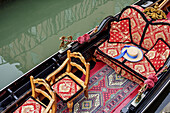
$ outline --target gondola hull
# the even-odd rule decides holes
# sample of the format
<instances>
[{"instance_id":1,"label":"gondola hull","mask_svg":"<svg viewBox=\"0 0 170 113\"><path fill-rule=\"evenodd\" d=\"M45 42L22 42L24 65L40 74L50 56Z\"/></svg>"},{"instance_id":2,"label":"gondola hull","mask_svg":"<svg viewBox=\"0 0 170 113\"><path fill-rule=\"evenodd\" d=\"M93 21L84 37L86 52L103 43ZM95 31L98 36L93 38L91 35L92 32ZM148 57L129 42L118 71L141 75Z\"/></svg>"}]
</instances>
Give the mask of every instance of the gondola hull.
<instances>
[{"instance_id":1,"label":"gondola hull","mask_svg":"<svg viewBox=\"0 0 170 113\"><path fill-rule=\"evenodd\" d=\"M109 33L109 28L110 22L117 18L119 14L118 14L113 17L114 16L109 16L104 19L98 27L98 31L97 32L92 34L90 39L89 41L82 44L80 44L77 42L72 43L67 46L67 49L58 51L53 55L45 60L44 61L33 68L19 78L14 81L10 84L2 89L1 88L0 95L0 112L9 112L13 109L25 99L29 96L31 95L31 87L29 78L31 75L35 78L43 78L45 79L46 77L60 66L66 58L66 52L67 50L71 50L73 52L80 52L84 56L86 60L91 62L93 65L93 55L95 51L95 49L105 41L109 36L108 31ZM133 106L132 102L136 99L135 98L122 109L121 112L144 112L156 105L152 102L154 102L158 100L162 100L167 96L169 89L168 90L170 79L169 81L170 74L170 70L168 67L168 71L161 74L160 76L161 76L153 89L149 90L145 97L142 101L138 106ZM136 3L136 5L146 5L145 0L143 1L141 0ZM161 101L157 104L158 107L160 105ZM160 95L164 95L160 99ZM157 0L153 0L152 3L153 3ZM92 30L88 32L92 32ZM153 111L155 111L154 108Z\"/></svg>"}]
</instances>

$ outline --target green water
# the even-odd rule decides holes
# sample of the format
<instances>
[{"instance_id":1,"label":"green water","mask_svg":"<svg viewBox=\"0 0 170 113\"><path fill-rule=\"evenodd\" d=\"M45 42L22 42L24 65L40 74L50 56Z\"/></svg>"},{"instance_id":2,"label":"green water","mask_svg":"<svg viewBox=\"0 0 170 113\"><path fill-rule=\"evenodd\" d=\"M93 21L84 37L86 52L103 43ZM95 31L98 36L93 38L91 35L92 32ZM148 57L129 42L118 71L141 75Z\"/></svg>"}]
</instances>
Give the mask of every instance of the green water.
<instances>
[{"instance_id":1,"label":"green water","mask_svg":"<svg viewBox=\"0 0 170 113\"><path fill-rule=\"evenodd\" d=\"M122 8L131 4L138 0L16 0L0 7L0 90L4 87L41 62L59 50L59 46L60 42L59 39L62 35L67 36L71 35L75 39L80 36L87 32L93 28L101 22L106 16L113 15L119 12Z\"/></svg>"}]
</instances>

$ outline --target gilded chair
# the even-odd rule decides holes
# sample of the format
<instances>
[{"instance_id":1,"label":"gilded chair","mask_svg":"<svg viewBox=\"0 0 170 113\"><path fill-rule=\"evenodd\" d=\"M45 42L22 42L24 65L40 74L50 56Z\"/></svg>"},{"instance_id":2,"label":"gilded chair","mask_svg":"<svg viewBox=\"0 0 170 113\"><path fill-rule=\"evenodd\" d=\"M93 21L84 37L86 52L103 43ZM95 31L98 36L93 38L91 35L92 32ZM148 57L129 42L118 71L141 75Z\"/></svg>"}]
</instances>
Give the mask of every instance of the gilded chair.
<instances>
[{"instance_id":1,"label":"gilded chair","mask_svg":"<svg viewBox=\"0 0 170 113\"><path fill-rule=\"evenodd\" d=\"M56 92L58 98L62 100L62 101L67 103L67 107L69 108L69 112L72 112L73 102L73 100L83 92L88 99L88 91L89 75L90 63L88 63L86 62L84 57L79 52L75 52L71 53L69 49L67 52L67 57L66 59L61 66L49 75L48 75L46 79L50 84L52 89ZM79 78L72 72L71 73L72 69L73 66L77 68L79 70L85 75L85 79L84 81ZM67 66L66 69L67 70L58 77L56 77L57 74L61 72L61 70L63 70L65 66ZM73 62L74 57L75 59L79 59L81 61L81 65L75 62ZM84 68L81 66L83 64L85 68ZM74 67L73 71L75 69Z\"/></svg>"},{"instance_id":2,"label":"gilded chair","mask_svg":"<svg viewBox=\"0 0 170 113\"><path fill-rule=\"evenodd\" d=\"M30 80L32 89L32 95L21 105L13 112L16 113L25 113L29 112L44 113L56 113L57 108L56 105L56 94L52 91L50 87L46 82L44 79L34 79L33 76L30 76ZM49 101L48 105L47 105L40 100L41 99L45 99L43 98L47 98ZM37 84L41 85L41 89L36 87L35 84Z\"/></svg>"}]
</instances>

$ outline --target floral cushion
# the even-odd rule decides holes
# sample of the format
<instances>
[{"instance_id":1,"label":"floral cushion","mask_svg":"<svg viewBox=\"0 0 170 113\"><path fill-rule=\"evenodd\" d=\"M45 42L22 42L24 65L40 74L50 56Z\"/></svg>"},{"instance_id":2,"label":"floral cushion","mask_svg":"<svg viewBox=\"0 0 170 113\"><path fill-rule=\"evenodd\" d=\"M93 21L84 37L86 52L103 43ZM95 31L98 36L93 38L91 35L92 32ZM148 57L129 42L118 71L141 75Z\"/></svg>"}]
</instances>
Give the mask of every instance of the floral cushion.
<instances>
[{"instance_id":1,"label":"floral cushion","mask_svg":"<svg viewBox=\"0 0 170 113\"><path fill-rule=\"evenodd\" d=\"M70 77L71 76L66 75L65 76L55 82L51 87L56 93L59 98L64 102L66 102L70 100L74 97L80 92L83 90L83 87Z\"/></svg>"},{"instance_id":2,"label":"floral cushion","mask_svg":"<svg viewBox=\"0 0 170 113\"><path fill-rule=\"evenodd\" d=\"M141 12L143 10L140 6L136 6L135 5L131 6L128 6L124 9L122 11L117 20L111 24L110 36L108 40L107 40L96 49L95 53L96 59L101 60L106 63L110 66L117 70L116 72L121 74L123 76L139 84L139 85L143 85L144 82L150 74L157 74L159 70L163 67L167 60L168 60L170 52L169 53L170 39L170 21L166 20L164 20L152 21L150 17ZM113 58L121 54L121 49L126 45L131 45L136 46L142 50L144 54L143 58L140 62L133 63L124 59L123 57L119 59L115 59ZM122 41L127 39L125 38L126 39L117 40L117 36L111 32L113 25L116 27L113 27L113 28L118 27L117 29L121 28L121 23L122 23L126 22L122 20L126 20L127 21L129 19L130 25L129 23L130 36L132 36L128 43L126 41ZM117 34L120 35L122 31L123 30L117 30ZM149 44L148 41L152 41ZM118 24L119 25L114 25L114 24ZM116 42L119 41L121 42Z\"/></svg>"},{"instance_id":3,"label":"floral cushion","mask_svg":"<svg viewBox=\"0 0 170 113\"><path fill-rule=\"evenodd\" d=\"M16 113L43 113L43 112L45 109L46 108L34 99L31 97L27 100L13 112Z\"/></svg>"}]
</instances>

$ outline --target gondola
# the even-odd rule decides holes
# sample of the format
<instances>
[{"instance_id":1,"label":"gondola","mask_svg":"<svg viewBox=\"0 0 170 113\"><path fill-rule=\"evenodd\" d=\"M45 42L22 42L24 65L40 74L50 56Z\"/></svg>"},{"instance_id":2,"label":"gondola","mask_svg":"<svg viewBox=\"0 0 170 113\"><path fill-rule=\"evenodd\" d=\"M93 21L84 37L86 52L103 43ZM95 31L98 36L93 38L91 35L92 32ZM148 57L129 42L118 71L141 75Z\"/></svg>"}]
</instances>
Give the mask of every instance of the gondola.
<instances>
[{"instance_id":1,"label":"gondola","mask_svg":"<svg viewBox=\"0 0 170 113\"><path fill-rule=\"evenodd\" d=\"M42 78L44 79L50 74L60 67L67 57L67 50L71 50L71 52L80 52L89 63L90 61L90 68L91 70L95 67L96 61L94 54L95 53L97 48L105 42L110 36L109 31L111 22L117 20L118 17L119 19L120 13L117 14L113 16L109 16L104 19L103 20L97 28L97 31L93 30L89 31L88 34L90 34L90 39L82 44L77 43L79 42L74 42L70 43L66 46L65 50L62 49L57 52L56 53L39 64L5 87L0 91L0 112L11 112L18 106L27 98L31 95L31 89L30 76L32 76L35 78ZM137 112L135 113L144 112L155 112L156 110L169 93L170 72L170 68L168 67L170 62L168 58L165 64L167 65L167 68L163 70L159 73L158 81L155 84L153 88L145 90L142 94L142 98L140 99L138 103L134 104L139 94L136 94L120 111L120 112L125 113L130 113ZM138 5L146 9L149 5L150 6L156 2L160 3L160 0L152 0L148 1L144 0L141 0L137 2L133 5ZM75 70L75 74L79 77L83 76L80 72Z\"/></svg>"}]
</instances>

